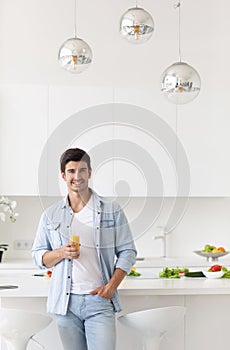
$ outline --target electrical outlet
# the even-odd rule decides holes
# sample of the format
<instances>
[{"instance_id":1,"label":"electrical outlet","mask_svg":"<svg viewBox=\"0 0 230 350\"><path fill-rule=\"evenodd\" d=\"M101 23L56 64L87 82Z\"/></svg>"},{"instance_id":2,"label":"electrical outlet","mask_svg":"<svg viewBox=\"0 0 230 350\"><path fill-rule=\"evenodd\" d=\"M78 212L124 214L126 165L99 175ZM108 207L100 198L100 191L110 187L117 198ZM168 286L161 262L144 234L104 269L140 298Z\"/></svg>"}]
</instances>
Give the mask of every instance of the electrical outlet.
<instances>
[{"instance_id":1,"label":"electrical outlet","mask_svg":"<svg viewBox=\"0 0 230 350\"><path fill-rule=\"evenodd\" d=\"M13 243L14 249L17 250L31 250L33 244L33 240L15 240Z\"/></svg>"}]
</instances>

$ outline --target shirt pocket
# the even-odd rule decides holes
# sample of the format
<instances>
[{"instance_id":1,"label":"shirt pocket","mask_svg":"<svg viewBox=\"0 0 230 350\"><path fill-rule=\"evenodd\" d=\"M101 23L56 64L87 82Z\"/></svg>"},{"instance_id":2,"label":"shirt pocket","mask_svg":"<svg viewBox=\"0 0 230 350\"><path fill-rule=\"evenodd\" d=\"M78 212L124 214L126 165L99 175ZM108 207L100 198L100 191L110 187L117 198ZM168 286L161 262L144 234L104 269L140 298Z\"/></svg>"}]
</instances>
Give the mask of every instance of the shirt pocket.
<instances>
[{"instance_id":1,"label":"shirt pocket","mask_svg":"<svg viewBox=\"0 0 230 350\"><path fill-rule=\"evenodd\" d=\"M115 230L114 226L115 226L114 220L110 219L105 219L101 221L100 226L100 247L103 248L112 248L114 247L115 239Z\"/></svg>"},{"instance_id":2,"label":"shirt pocket","mask_svg":"<svg viewBox=\"0 0 230 350\"><path fill-rule=\"evenodd\" d=\"M62 247L62 241L61 237L60 230L61 223L59 222L53 222L49 224L47 224L47 228L49 231L49 236L50 242L52 249L54 249Z\"/></svg>"},{"instance_id":3,"label":"shirt pocket","mask_svg":"<svg viewBox=\"0 0 230 350\"><path fill-rule=\"evenodd\" d=\"M100 225L102 229L103 228L107 228L114 227L114 220L110 219L105 219L103 220L102 220Z\"/></svg>"}]
</instances>

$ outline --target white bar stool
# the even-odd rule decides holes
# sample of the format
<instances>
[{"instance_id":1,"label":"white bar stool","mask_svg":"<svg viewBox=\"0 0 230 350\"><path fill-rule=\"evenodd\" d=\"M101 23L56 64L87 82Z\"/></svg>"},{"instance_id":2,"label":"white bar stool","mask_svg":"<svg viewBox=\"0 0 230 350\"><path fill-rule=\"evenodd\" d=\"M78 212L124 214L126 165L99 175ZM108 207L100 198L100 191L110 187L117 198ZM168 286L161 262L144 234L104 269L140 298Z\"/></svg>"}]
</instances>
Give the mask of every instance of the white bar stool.
<instances>
[{"instance_id":1,"label":"white bar stool","mask_svg":"<svg viewBox=\"0 0 230 350\"><path fill-rule=\"evenodd\" d=\"M5 341L9 350L26 350L29 340L37 333L48 326L52 322L52 318L50 316L36 313L28 312L24 310L14 309L0 308L0 335Z\"/></svg>"},{"instance_id":2,"label":"white bar stool","mask_svg":"<svg viewBox=\"0 0 230 350\"><path fill-rule=\"evenodd\" d=\"M134 330L141 337L143 350L160 350L160 344L163 338L168 331L176 327L183 320L185 313L185 307L179 306L168 307L158 308L135 312L118 317L118 320L124 325Z\"/></svg>"}]
</instances>

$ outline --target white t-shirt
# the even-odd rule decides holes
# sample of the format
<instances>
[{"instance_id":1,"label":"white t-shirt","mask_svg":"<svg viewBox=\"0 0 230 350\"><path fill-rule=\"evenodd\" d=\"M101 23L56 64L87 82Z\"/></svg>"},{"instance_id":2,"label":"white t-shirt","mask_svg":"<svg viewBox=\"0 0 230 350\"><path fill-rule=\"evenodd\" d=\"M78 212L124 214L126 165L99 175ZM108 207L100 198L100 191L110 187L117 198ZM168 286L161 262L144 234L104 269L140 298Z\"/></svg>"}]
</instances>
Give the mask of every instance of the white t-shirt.
<instances>
[{"instance_id":1,"label":"white t-shirt","mask_svg":"<svg viewBox=\"0 0 230 350\"><path fill-rule=\"evenodd\" d=\"M77 259L73 259L72 270L72 276L71 293L76 294L89 294L89 292L102 285L102 281L97 254L95 247L94 239L93 224L93 194L90 199L86 206L79 212L74 214L74 216L71 227L71 235L80 235L80 257Z\"/></svg>"}]
</instances>

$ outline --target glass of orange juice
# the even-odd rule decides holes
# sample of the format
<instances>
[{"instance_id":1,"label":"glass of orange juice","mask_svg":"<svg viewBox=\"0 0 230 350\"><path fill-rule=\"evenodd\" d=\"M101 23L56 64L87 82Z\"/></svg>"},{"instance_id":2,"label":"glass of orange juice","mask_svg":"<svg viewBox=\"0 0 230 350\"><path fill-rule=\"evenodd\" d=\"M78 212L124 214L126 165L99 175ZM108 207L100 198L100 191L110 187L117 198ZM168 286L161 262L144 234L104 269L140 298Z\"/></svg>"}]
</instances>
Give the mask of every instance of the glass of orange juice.
<instances>
[{"instance_id":1,"label":"glass of orange juice","mask_svg":"<svg viewBox=\"0 0 230 350\"><path fill-rule=\"evenodd\" d=\"M70 235L70 241L75 243L75 247L80 251L80 236L78 235Z\"/></svg>"}]
</instances>

